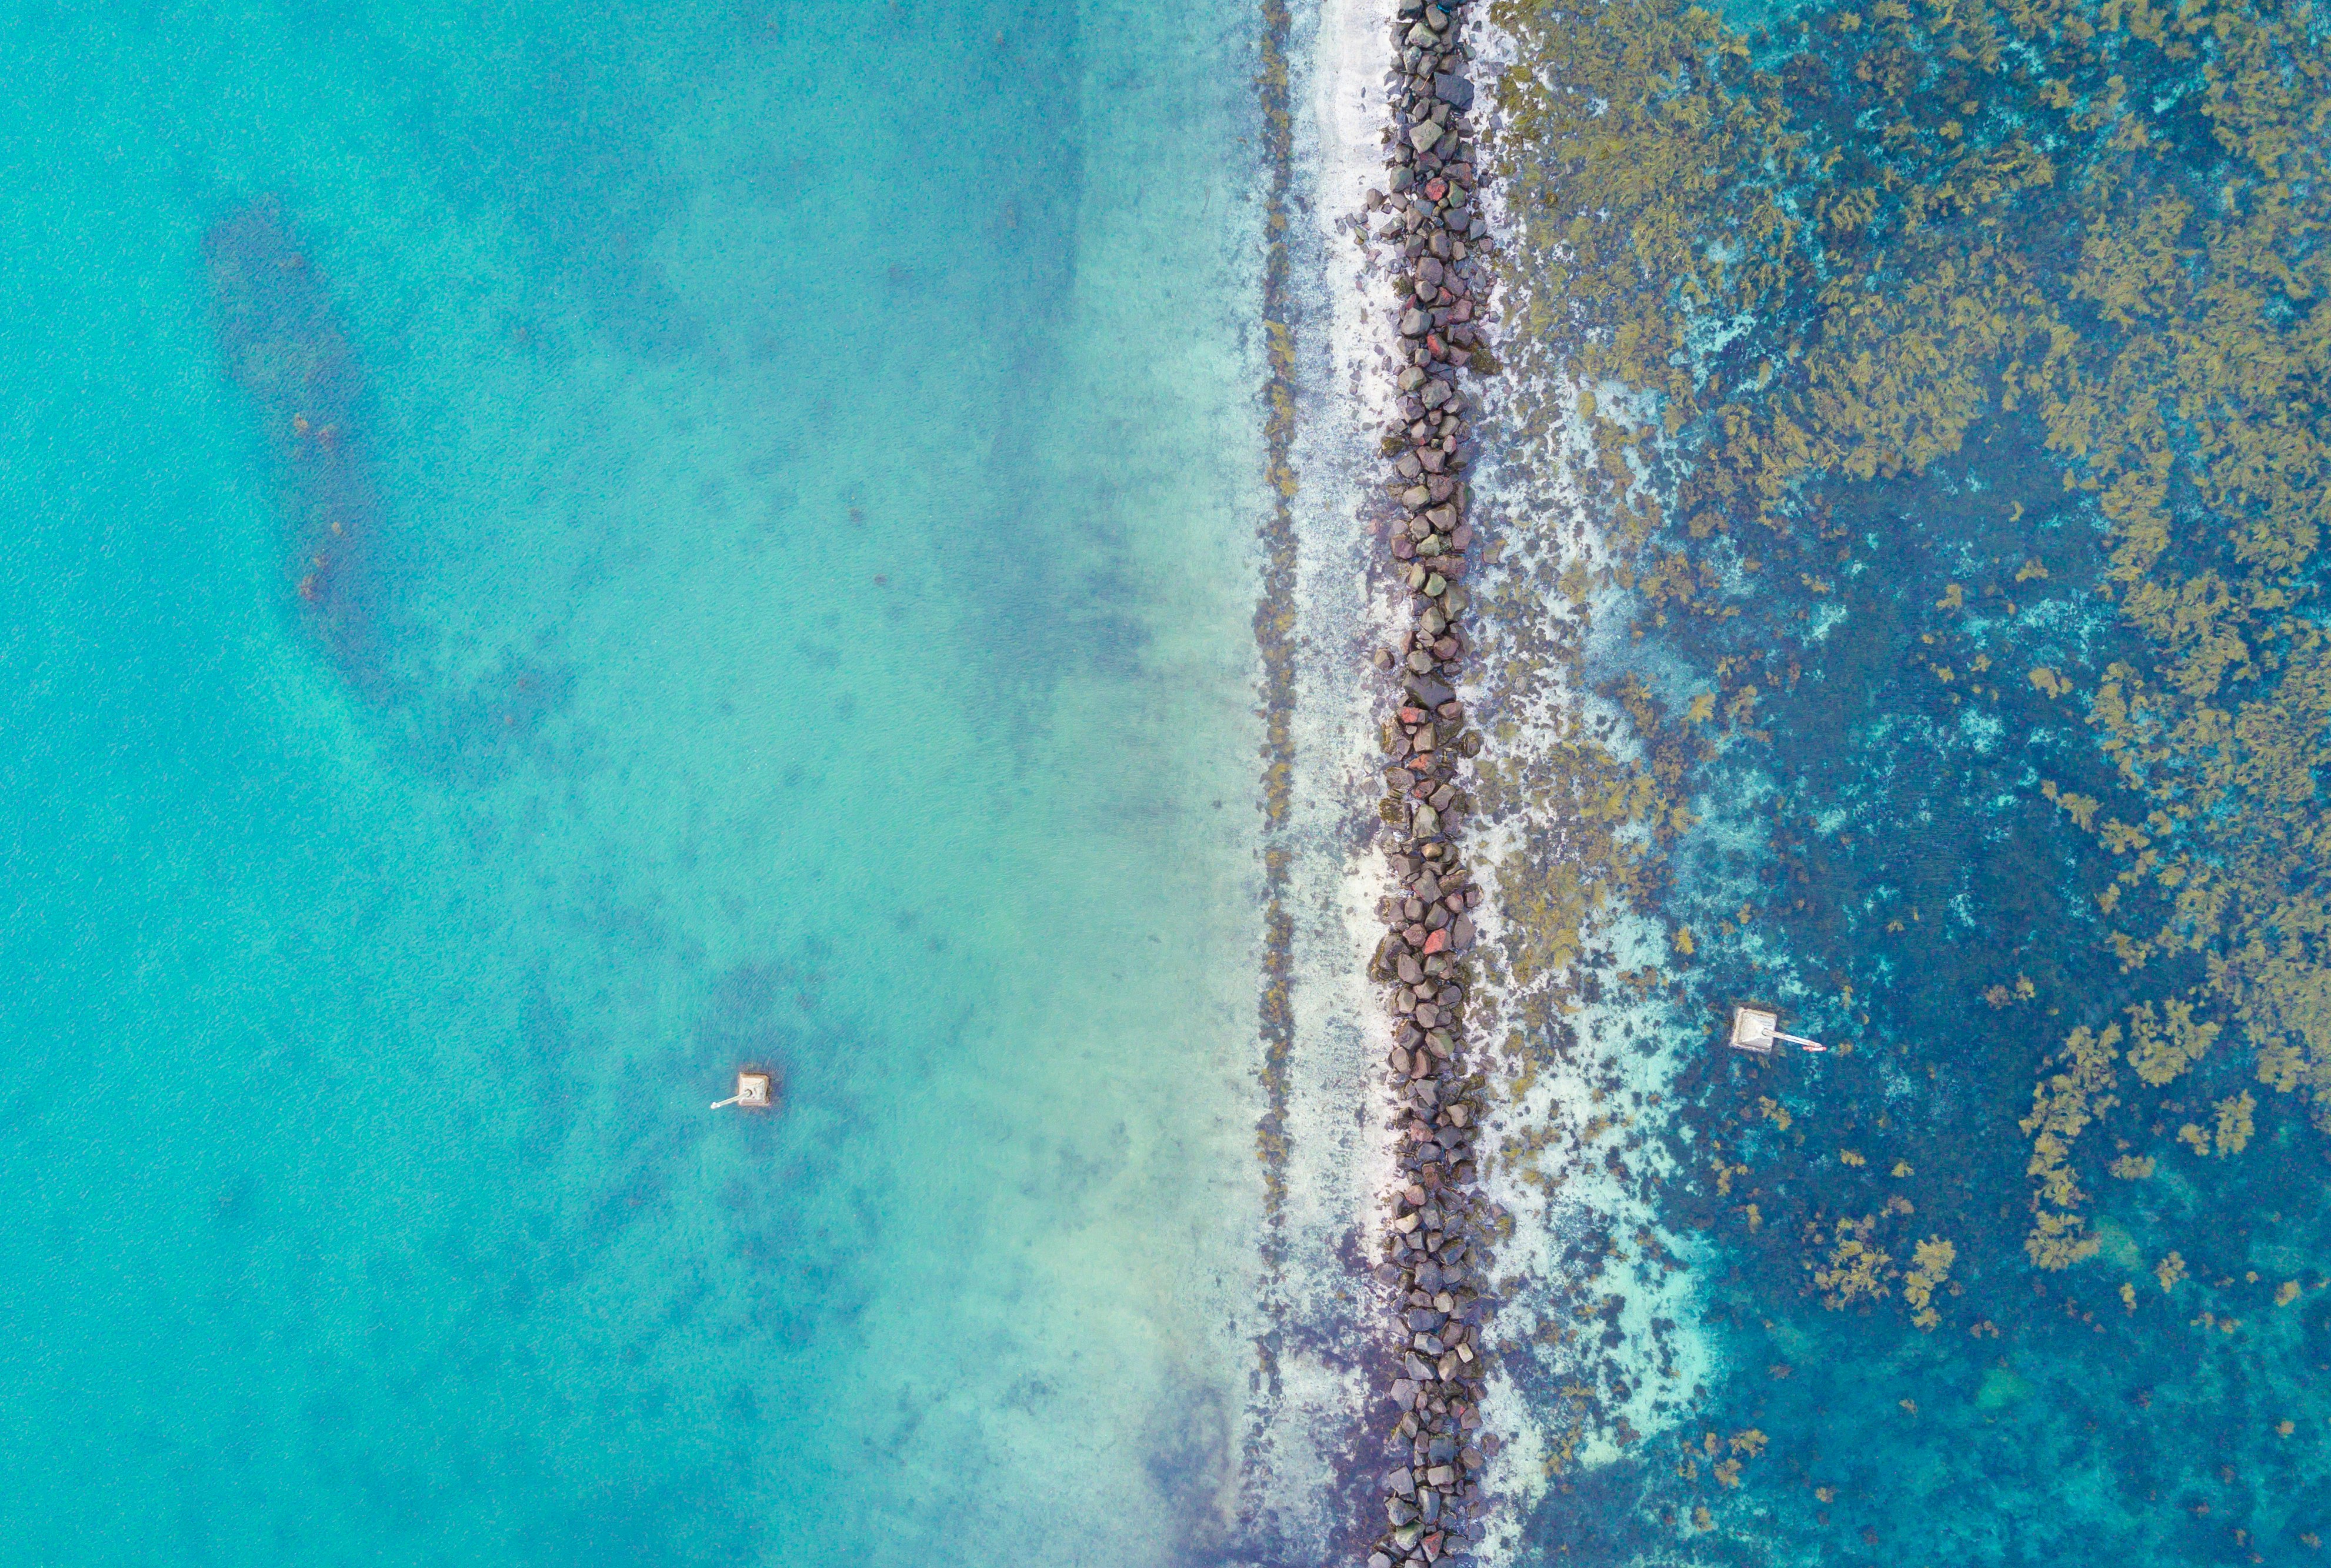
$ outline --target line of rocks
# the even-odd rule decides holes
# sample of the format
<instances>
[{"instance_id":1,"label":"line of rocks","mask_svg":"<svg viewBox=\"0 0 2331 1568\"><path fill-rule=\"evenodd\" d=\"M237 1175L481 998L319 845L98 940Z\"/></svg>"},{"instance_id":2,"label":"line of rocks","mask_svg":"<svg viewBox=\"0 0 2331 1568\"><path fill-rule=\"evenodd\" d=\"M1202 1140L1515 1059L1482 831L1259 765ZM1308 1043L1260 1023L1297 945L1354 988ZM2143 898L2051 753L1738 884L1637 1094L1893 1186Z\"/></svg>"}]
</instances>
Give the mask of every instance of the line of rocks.
<instances>
[{"instance_id":1,"label":"line of rocks","mask_svg":"<svg viewBox=\"0 0 2331 1568\"><path fill-rule=\"evenodd\" d=\"M1410 627L1398 648L1379 650L1375 663L1398 679L1397 709L1383 728L1389 760L1383 814L1399 841L1389 862L1399 887L1378 904L1388 928L1373 960L1372 977L1386 986L1395 1030L1388 1063L1400 1111L1401 1176L1377 1276L1402 1339L1388 1392L1396 1415L1384 1439L1390 1467L1381 1483L1385 1524L1367 1561L1371 1568L1441 1561L1465 1554L1482 1538L1480 1471L1498 1440L1479 1430L1489 1208L1479 1192L1472 1145L1478 1127L1479 1079L1466 1076L1466 954L1476 939L1471 914L1484 896L1463 860L1456 831L1470 803L1460 780L1460 762L1481 749L1452 688L1466 655L1464 578L1473 536L1462 473L1473 454L1458 377L1477 345L1475 318L1489 288L1468 119L1473 93L1460 33L1463 0L1401 0L1394 33L1389 192L1368 192L1370 223L1406 258L1395 282L1400 356L1396 423L1385 444L1399 514L1388 538L1393 568L1411 594Z\"/></svg>"}]
</instances>

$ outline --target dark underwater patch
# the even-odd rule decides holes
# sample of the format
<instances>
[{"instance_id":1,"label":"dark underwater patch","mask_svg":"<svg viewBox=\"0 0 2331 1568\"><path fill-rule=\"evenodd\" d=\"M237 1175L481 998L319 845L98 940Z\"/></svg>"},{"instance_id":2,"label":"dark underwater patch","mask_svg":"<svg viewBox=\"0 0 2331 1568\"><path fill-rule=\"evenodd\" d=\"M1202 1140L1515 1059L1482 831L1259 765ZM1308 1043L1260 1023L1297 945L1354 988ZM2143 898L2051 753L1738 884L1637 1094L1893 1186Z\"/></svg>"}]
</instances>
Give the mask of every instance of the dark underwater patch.
<instances>
[{"instance_id":1,"label":"dark underwater patch","mask_svg":"<svg viewBox=\"0 0 2331 1568\"><path fill-rule=\"evenodd\" d=\"M1633 720L1641 761L1593 760L1629 791L1644 855L1598 877L1666 931L1672 949L1652 970L1599 982L1665 999L1679 1030L1708 1031L1673 1088L1666 1181L1639 1190L1706 1253L1695 1301L1723 1371L1677 1427L1546 1494L1529 1526L1535 1550L1715 1563L2288 1561L2324 1530L2323 1368L2300 1330L2325 1286L2326 948L2319 792L2330 700L2320 605L2326 440L2322 119L2331 91L2313 24L2260 6L1814 6L1746 39L1703 11L1634 1L1518 18L1537 73L1508 80L1529 234L1516 264L1572 313L1502 348L1519 370L1578 377L1595 461L1584 477L1622 627L1571 668ZM1717 1046L1724 1010L1743 996L1776 999L1832 1052L1757 1061Z\"/></svg>"},{"instance_id":2,"label":"dark underwater patch","mask_svg":"<svg viewBox=\"0 0 2331 1568\"><path fill-rule=\"evenodd\" d=\"M328 281L315 265L278 200L269 196L237 205L206 230L203 250L219 347L228 375L248 397L271 464L281 537L283 603L347 679L360 689L377 692L388 680L384 621L390 613L394 568L364 423L368 399L361 366L332 299Z\"/></svg>"},{"instance_id":3,"label":"dark underwater patch","mask_svg":"<svg viewBox=\"0 0 2331 1568\"><path fill-rule=\"evenodd\" d=\"M219 350L227 375L244 394L261 438L280 535L279 603L304 639L375 717L415 771L459 784L486 783L523 755L553 766L574 760L548 731L571 703L572 667L543 651L504 651L493 667L472 678L450 679L432 665L434 634L404 612L402 584L413 563L415 520L399 517L379 484L376 447L366 427L376 413L352 330L292 218L272 196L240 204L214 223L205 235L204 258Z\"/></svg>"}]
</instances>

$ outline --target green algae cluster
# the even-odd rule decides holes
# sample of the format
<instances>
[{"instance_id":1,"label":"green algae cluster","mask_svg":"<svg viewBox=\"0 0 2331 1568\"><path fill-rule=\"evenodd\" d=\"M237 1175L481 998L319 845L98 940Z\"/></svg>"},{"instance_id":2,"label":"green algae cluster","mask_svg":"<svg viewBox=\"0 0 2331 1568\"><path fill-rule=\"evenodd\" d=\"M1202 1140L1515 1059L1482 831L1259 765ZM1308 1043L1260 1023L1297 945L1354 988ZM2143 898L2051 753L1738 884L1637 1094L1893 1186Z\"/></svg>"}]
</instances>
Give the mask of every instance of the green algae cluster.
<instances>
[{"instance_id":1,"label":"green algae cluster","mask_svg":"<svg viewBox=\"0 0 2331 1568\"><path fill-rule=\"evenodd\" d=\"M1993 667L1980 650L1938 639L1932 673L1979 700L2014 682L2083 708L2115 770L2108 802L2042 787L2117 864L2103 900L2121 965L2162 971L2161 997L2130 1006L2126 1064L2158 1088L2234 1030L2265 1085L2331 1115L2331 988L2316 774L2331 756L2331 657L2316 587L2331 472L2323 397L2331 372L2330 81L2319 22L2306 7L1884 4L1809 17L1804 51L1760 70L1748 43L1697 7L1621 3L1579 15L1508 18L1542 52L1509 81L1536 311L1514 356L1577 384L1596 459L1588 477L1620 550L1607 569L1657 628L1675 615L1737 616L1728 575L1786 571L1818 595L1838 485L1924 472L1962 449L1971 425L2022 413L2039 422L2066 493L2102 518L2104 563L2092 588L2137 638L2089 681ZM2094 1062L2097 1037L2075 1031L2034 1106L2037 1257L2057 1264L2080 1254L2062 1151L2120 1065ZM1740 730L1785 667L1742 658L1718 662L1686 721ZM1682 815L1657 765L1606 790L1595 817ZM1848 39L1851 68L1832 71L1817 52Z\"/></svg>"},{"instance_id":2,"label":"green algae cluster","mask_svg":"<svg viewBox=\"0 0 2331 1568\"><path fill-rule=\"evenodd\" d=\"M1499 882L1514 927L1500 960L1540 1014L1514 1043L1532 1052L1584 1003L1622 987L1705 1009L1781 981L1818 993L1822 1029L1871 1038L1822 1081L1736 1060L1687 1075L1692 1196L1671 1201L1815 1309L1892 1328L1856 1344L1943 1377L1975 1350L2041 1360L1969 1374L1968 1421L2007 1420L1971 1391L2057 1375L2056 1392L2098 1384L2102 1336L2156 1335L2162 1383L2252 1391L2315 1350L2297 1317L2322 1273L2278 1279L2294 1226L2317 1240L2323 1132L2331 1126L2331 981L2317 775L2331 755L2331 663L2320 591L2331 378L2331 25L2307 6L1936 4L1815 6L1752 35L1695 6L1637 0L1575 9L1508 0L1498 18L1518 41L1498 153L1515 200L1502 356L1514 450L1567 449L1586 535L1556 505L1505 524L1506 698L1539 722L1503 728L1480 794L1521 822ZM1696 829L1717 808L1765 834L1757 886L1715 898ZM1789 751L1851 733L1931 812L1890 811L1881 785ZM1649 916L1670 934L1660 965L1620 972L1597 949L1617 910ZM1990 848L1922 882L1881 841L1981 832ZM1906 1388L1887 1419L1939 1421L1936 1399ZM2146 1406L2088 1413L2099 1444ZM2292 1506L2321 1506L2319 1477L2281 1488ZM2204 1244L2225 1263L2185 1276Z\"/></svg>"}]
</instances>

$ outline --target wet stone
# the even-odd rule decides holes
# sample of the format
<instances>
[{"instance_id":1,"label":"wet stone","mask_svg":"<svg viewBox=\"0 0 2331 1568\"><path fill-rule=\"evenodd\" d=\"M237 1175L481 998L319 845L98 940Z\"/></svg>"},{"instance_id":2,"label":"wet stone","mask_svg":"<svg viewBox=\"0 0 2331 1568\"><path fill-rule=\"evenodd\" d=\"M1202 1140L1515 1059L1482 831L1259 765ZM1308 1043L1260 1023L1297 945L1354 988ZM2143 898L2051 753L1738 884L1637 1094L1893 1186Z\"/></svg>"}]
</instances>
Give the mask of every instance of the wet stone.
<instances>
[{"instance_id":1,"label":"wet stone","mask_svg":"<svg viewBox=\"0 0 2331 1568\"><path fill-rule=\"evenodd\" d=\"M1459 473L1474 453L1462 418L1470 404L1457 379L1474 341L1473 304L1485 281L1458 239L1479 232L1467 119L1475 93L1456 28L1461 5L1396 0L1400 75L1389 198L1369 193L1369 209L1390 208L1378 237L1395 242L1408 270L1396 282L1398 437L1385 480L1409 518L1384 535L1418 629L1374 660L1401 679L1399 726L1386 727L1385 817L1396 828L1408 813L1409 849L1387 859L1392 876L1403 889L1379 907L1388 927L1370 973L1386 981L1394 1038L1386 1063L1406 1097L1397 1125L1399 1165L1417 1181L1394 1194L1387 1259L1375 1269L1407 1348L1391 1393L1400 1413L1388 1430L1386 1449L1416 1461L1385 1476L1378 1495L1389 1506L1368 1568L1453 1560L1476 1538L1450 1433L1479 1423L1470 1406L1479 1369L1470 1363L1485 1304L1450 1294L1464 1279L1473 1166L1466 1157L1472 1117L1441 1074L1451 1071L1462 1041L1462 988L1446 982L1478 931L1467 910L1480 898L1443 836L1470 804L1451 767L1434 761L1444 746L1478 755L1481 737L1465 729L1451 681L1465 661L1465 637L1451 622L1469 601L1459 581L1474 530L1464 518ZM1432 1486L1419 1481L1429 1459L1439 1468Z\"/></svg>"},{"instance_id":2,"label":"wet stone","mask_svg":"<svg viewBox=\"0 0 2331 1568\"><path fill-rule=\"evenodd\" d=\"M1441 705L1454 701L1454 693L1447 682L1434 675L1414 672L1403 678L1403 689L1422 707L1437 710Z\"/></svg>"}]
</instances>

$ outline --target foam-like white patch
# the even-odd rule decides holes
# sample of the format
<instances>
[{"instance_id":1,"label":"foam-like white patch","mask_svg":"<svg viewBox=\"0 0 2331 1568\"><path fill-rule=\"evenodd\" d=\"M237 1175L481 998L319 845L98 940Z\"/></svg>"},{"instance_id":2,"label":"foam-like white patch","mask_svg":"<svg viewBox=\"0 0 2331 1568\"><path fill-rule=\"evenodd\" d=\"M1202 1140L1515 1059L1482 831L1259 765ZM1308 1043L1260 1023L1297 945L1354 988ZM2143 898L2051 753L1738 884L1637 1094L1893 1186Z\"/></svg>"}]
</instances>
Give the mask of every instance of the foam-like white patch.
<instances>
[{"instance_id":1,"label":"foam-like white patch","mask_svg":"<svg viewBox=\"0 0 2331 1568\"><path fill-rule=\"evenodd\" d=\"M1577 1043L1558 1056L1548 1041L1528 1041L1534 1070L1519 1050L1498 1053L1485 1132L1484 1190L1512 1221L1497 1250L1493 1283L1502 1300L1490 1331L1504 1353L1492 1362L1484 1420L1506 1442L1491 1470L1487 1563L1511 1560L1519 1546L1519 1524L1557 1470L1590 1468L1618 1458L1621 1423L1642 1440L1671 1427L1715 1371L1711 1343L1691 1332L1693 1241L1661 1231L1643 1191L1669 1175L1660 1123L1685 1050L1698 1049L1705 1033L1658 996L1640 1000L1607 980L1598 1003L1576 1000L1582 970L1610 975L1666 963L1670 937L1654 920L1624 909L1590 916L1579 955L1565 970L1516 986L1500 958L1514 936L1497 897L1498 868L1522 865L1526 845L1561 839L1564 825L1527 802L1484 815L1469 835L1470 858L1491 874L1492 895L1479 920L1486 975L1475 1017L1481 1041L1524 1036L1553 999ZM1496 557L1478 579L1479 689L1469 691L1493 738L1483 763L1546 755L1565 739L1589 733L1622 760L1636 754L1624 714L1567 680L1546 651L1590 640L1620 619L1615 603L1590 604L1583 625L1547 585L1574 569L1593 576L1611 557L1588 513L1578 476L1593 460L1592 435L1579 411L1579 388L1529 370L1520 343L1491 338L1507 373L1483 384L1483 432L1494 457L1472 475L1476 515ZM1492 150L1502 121L1496 88L1518 55L1512 38L1487 22L1475 24L1478 116ZM1499 256L1500 321L1561 318L1563 302L1537 300L1503 257ZM1516 218L1490 153L1478 200L1493 233L1510 237ZM1606 1320L1576 1321L1575 1308L1615 1296L1616 1345L1603 1345ZM1600 1417L1585 1427L1563 1388L1589 1390ZM1623 1177L1604 1164L1613 1143L1649 1133L1625 1157ZM1575 1278L1579 1247L1608 1254L1593 1279ZM1619 404L1612 389L1597 389L1603 408Z\"/></svg>"}]
</instances>

